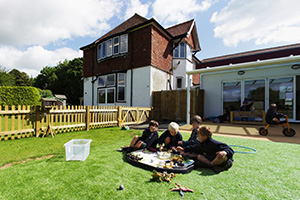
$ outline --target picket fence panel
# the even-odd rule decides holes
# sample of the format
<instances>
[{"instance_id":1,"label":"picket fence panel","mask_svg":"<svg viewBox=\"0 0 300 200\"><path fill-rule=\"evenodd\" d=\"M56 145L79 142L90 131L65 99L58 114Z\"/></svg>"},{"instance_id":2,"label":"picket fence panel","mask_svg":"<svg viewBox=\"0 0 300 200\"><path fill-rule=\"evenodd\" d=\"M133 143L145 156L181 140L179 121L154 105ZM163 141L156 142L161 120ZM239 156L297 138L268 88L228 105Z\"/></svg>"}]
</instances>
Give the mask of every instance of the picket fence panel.
<instances>
[{"instance_id":1,"label":"picket fence panel","mask_svg":"<svg viewBox=\"0 0 300 200\"><path fill-rule=\"evenodd\" d=\"M109 127L144 123L149 119L151 108L147 107L133 107L111 106L54 106L43 108L39 106L23 106L20 105L16 106L0 106L0 140L18 139L22 138L35 136L37 137L46 135L50 129L54 135L60 133L94 129L104 127Z\"/></svg>"}]
</instances>

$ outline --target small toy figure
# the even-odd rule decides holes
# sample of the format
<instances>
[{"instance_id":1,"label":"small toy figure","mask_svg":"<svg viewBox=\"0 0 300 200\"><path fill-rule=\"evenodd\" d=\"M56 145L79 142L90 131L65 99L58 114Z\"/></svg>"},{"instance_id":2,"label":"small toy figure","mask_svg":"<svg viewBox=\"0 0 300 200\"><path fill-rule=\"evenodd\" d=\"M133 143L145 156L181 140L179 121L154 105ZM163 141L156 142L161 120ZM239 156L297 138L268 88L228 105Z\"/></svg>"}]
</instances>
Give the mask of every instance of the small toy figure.
<instances>
[{"instance_id":1,"label":"small toy figure","mask_svg":"<svg viewBox=\"0 0 300 200\"><path fill-rule=\"evenodd\" d=\"M171 179L177 176L175 175L177 174L172 173L168 174L167 172L160 173L162 172L158 172L155 170L153 170L152 179L154 181L160 182L164 181L171 182Z\"/></svg>"},{"instance_id":2,"label":"small toy figure","mask_svg":"<svg viewBox=\"0 0 300 200\"><path fill-rule=\"evenodd\" d=\"M182 187L181 185L176 182L175 183L175 188L172 189L168 192L175 191L179 191L179 194L183 197L184 196L184 192L193 192L191 193L195 192L193 190L186 187Z\"/></svg>"}]
</instances>

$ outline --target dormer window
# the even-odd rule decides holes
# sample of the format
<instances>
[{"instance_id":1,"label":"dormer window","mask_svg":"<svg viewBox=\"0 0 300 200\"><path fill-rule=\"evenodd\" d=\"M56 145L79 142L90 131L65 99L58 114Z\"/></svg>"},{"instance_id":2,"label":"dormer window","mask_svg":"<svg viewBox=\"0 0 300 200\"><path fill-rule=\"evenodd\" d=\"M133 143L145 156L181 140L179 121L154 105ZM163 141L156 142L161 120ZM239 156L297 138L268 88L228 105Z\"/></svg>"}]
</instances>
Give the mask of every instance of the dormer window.
<instances>
[{"instance_id":1,"label":"dormer window","mask_svg":"<svg viewBox=\"0 0 300 200\"><path fill-rule=\"evenodd\" d=\"M176 58L185 58L185 53L186 55L185 51L186 51L185 47L185 43L176 43L175 46L176 46L173 51L173 57Z\"/></svg>"},{"instance_id":2,"label":"dormer window","mask_svg":"<svg viewBox=\"0 0 300 200\"><path fill-rule=\"evenodd\" d=\"M98 61L102 59L117 55L125 53L127 53L128 49L128 36L127 34L123 34L125 35L118 36L107 40L103 42L98 45L98 51L97 55L98 57Z\"/></svg>"}]
</instances>

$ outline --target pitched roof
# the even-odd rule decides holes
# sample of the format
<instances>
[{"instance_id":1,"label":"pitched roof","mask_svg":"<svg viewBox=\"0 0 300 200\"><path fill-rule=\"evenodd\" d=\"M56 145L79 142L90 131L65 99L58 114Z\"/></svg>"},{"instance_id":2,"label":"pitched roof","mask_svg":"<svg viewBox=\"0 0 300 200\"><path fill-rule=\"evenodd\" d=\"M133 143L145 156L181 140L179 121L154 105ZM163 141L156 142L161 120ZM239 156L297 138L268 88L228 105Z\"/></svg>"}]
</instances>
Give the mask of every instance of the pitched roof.
<instances>
[{"instance_id":1,"label":"pitched roof","mask_svg":"<svg viewBox=\"0 0 300 200\"><path fill-rule=\"evenodd\" d=\"M184 35L188 33L189 32L194 21L193 19L188 21L187 21L177 25L170 27L166 29L173 37L176 37Z\"/></svg>"},{"instance_id":2,"label":"pitched roof","mask_svg":"<svg viewBox=\"0 0 300 200\"><path fill-rule=\"evenodd\" d=\"M104 35L95 41L95 43L96 43L101 40L110 36L120 33L124 32L128 29L135 26L143 23L149 20L137 14L136 14L130 18Z\"/></svg>"},{"instance_id":3,"label":"pitched roof","mask_svg":"<svg viewBox=\"0 0 300 200\"><path fill-rule=\"evenodd\" d=\"M204 68L208 66L211 67L226 65L233 64L242 63L260 60L274 59L275 58L286 57L292 55L300 55L300 43L295 44L269 48L256 50L227 55L210 58L205 59L201 60L201 64L197 65L196 69Z\"/></svg>"},{"instance_id":4,"label":"pitched roof","mask_svg":"<svg viewBox=\"0 0 300 200\"><path fill-rule=\"evenodd\" d=\"M82 50L85 48L95 44L115 35L125 32L135 27L138 27L144 25L148 23L152 23L162 31L169 37L175 39L179 37L188 36L188 34L192 31L192 27L195 27L193 19L174 26L170 27L166 29L159 24L156 20L152 18L150 19L149 20L137 14L136 14L130 18L113 29L93 42L93 43L87 45L80 48ZM197 44L196 43L197 48L199 46L196 50L200 50L200 48L198 39L197 32L196 35L195 39Z\"/></svg>"}]
</instances>

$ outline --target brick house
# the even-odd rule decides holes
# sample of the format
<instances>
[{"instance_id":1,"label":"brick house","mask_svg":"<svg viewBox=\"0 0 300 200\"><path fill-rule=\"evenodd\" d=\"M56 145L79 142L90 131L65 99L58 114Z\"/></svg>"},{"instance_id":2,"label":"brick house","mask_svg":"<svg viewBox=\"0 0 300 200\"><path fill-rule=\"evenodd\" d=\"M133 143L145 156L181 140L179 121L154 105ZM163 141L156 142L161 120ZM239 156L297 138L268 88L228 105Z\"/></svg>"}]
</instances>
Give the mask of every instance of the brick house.
<instances>
[{"instance_id":1,"label":"brick house","mask_svg":"<svg viewBox=\"0 0 300 200\"><path fill-rule=\"evenodd\" d=\"M80 48L83 52L84 105L112 105L135 106L151 106L151 97L152 91L168 90L173 89L183 89L187 87L187 78L186 71L194 70L198 59L194 56L196 52L200 51L200 46L195 21L191 20L168 28L163 28L154 18L147 19L136 14L92 43ZM192 81L194 85L199 84L199 76L195 75Z\"/></svg>"}]
</instances>

